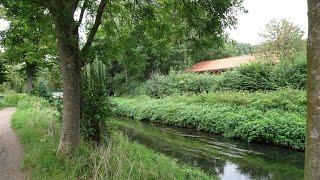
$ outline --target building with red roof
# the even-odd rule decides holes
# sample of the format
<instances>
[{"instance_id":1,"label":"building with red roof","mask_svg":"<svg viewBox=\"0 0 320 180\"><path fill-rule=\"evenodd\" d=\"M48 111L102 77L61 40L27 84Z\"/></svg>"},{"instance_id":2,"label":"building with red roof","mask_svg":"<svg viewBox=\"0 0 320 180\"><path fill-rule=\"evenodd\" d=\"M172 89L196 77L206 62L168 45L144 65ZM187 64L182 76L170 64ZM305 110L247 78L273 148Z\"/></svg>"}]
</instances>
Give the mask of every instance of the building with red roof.
<instances>
[{"instance_id":1,"label":"building with red roof","mask_svg":"<svg viewBox=\"0 0 320 180\"><path fill-rule=\"evenodd\" d=\"M205 72L218 74L225 71L234 69L235 68L248 63L255 61L256 58L255 57L250 55L245 55L247 56L241 56L226 58L216 60L204 61L198 63L187 69L185 70L189 72L205 73Z\"/></svg>"}]
</instances>

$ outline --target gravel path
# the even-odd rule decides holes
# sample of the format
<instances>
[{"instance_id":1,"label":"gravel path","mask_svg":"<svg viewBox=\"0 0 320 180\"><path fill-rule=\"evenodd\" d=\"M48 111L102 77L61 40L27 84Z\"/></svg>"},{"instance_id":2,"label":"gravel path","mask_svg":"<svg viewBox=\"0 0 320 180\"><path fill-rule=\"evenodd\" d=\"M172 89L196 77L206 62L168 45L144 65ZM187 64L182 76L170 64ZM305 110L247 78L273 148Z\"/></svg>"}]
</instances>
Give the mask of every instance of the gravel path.
<instances>
[{"instance_id":1,"label":"gravel path","mask_svg":"<svg viewBox=\"0 0 320 180\"><path fill-rule=\"evenodd\" d=\"M21 146L14 132L11 128L10 120L12 115L15 111L15 109L13 108L6 108L0 111L0 180L20 180L25 179L25 178L24 174L20 171L21 157L22 151Z\"/></svg>"}]
</instances>

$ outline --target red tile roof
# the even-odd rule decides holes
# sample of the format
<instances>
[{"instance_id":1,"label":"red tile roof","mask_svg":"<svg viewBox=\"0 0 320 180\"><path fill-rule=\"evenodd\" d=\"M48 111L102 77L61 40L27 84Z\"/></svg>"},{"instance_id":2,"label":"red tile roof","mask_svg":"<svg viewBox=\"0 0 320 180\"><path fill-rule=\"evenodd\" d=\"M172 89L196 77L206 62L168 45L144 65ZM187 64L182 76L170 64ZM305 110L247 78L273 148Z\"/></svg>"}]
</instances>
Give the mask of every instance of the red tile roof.
<instances>
[{"instance_id":1,"label":"red tile roof","mask_svg":"<svg viewBox=\"0 0 320 180\"><path fill-rule=\"evenodd\" d=\"M215 71L219 71L233 68L238 67L241 65L251 62L255 60L255 57L253 56L247 55L245 56L240 56L227 58L215 60L207 61L200 62L187 69L186 70L190 72L198 72Z\"/></svg>"}]
</instances>

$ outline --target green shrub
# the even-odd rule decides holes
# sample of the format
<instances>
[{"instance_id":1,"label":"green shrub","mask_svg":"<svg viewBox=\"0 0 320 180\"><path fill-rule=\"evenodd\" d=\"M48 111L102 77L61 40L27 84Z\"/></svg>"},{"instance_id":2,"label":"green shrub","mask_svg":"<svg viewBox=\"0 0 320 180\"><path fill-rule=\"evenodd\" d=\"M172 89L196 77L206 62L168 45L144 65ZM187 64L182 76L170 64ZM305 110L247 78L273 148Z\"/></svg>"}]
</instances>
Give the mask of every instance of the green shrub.
<instances>
[{"instance_id":1,"label":"green shrub","mask_svg":"<svg viewBox=\"0 0 320 180\"><path fill-rule=\"evenodd\" d=\"M3 102L4 106L17 106L18 103L20 99L26 98L27 95L25 94L9 93L10 94L6 94L5 93Z\"/></svg>"},{"instance_id":2,"label":"green shrub","mask_svg":"<svg viewBox=\"0 0 320 180\"><path fill-rule=\"evenodd\" d=\"M169 125L192 128L203 131L216 134L221 134L225 136L237 138L251 142L252 141L256 142L269 143L299 149L304 149L305 127L306 105L306 92L297 90L284 89L279 91L265 93L255 92L257 93L239 92L219 92L187 96L171 96L161 99L153 99L146 96L142 96L134 98L113 98L115 105L113 112L117 115L131 117L140 120L148 120Z\"/></svg>"},{"instance_id":3,"label":"green shrub","mask_svg":"<svg viewBox=\"0 0 320 180\"><path fill-rule=\"evenodd\" d=\"M297 58L293 61L284 60L276 64L265 62L260 62L260 61L252 63L242 66L237 69L222 74L220 84L221 89L230 90L246 90L250 91L269 90L276 90L280 88L287 87L301 89L306 89L306 68L306 58Z\"/></svg>"},{"instance_id":4,"label":"green shrub","mask_svg":"<svg viewBox=\"0 0 320 180\"><path fill-rule=\"evenodd\" d=\"M101 127L103 122L106 118L109 112L110 112L109 103L108 97L106 93L106 81L107 83L106 75L107 71L105 66L102 61L96 60L88 64L84 68L84 72L82 77L83 87L82 96L83 94L81 111L82 115L81 124L80 124L82 136L87 140L99 144L101 140Z\"/></svg>"},{"instance_id":5,"label":"green shrub","mask_svg":"<svg viewBox=\"0 0 320 180\"><path fill-rule=\"evenodd\" d=\"M51 93L49 89L47 88L43 82L39 82L35 87L33 91L32 90L32 94L43 98L49 100L53 99L51 97Z\"/></svg>"},{"instance_id":6,"label":"green shrub","mask_svg":"<svg viewBox=\"0 0 320 180\"><path fill-rule=\"evenodd\" d=\"M216 87L215 86L217 83L216 77L208 74L183 73L175 72L171 72L168 76L164 76L156 74L146 83L146 91L149 96L156 97L158 98L174 94L189 94L207 92L213 91Z\"/></svg>"},{"instance_id":7,"label":"green shrub","mask_svg":"<svg viewBox=\"0 0 320 180\"><path fill-rule=\"evenodd\" d=\"M238 137L242 139L246 139L250 142L252 141L269 143L278 144L285 146L290 147L297 149L301 149L304 147L305 131L305 126L306 126L305 122L301 121L301 118L298 116L287 115L283 116L279 116L275 113L275 118L265 118L265 119L248 122L244 124L240 127L235 130Z\"/></svg>"},{"instance_id":8,"label":"green shrub","mask_svg":"<svg viewBox=\"0 0 320 180\"><path fill-rule=\"evenodd\" d=\"M251 91L264 90L274 90L278 87L277 86L272 80L270 73L272 69L271 65L259 62L255 62L241 67L233 71L229 71L223 74L221 80L220 84L222 89L231 90L247 90Z\"/></svg>"},{"instance_id":9,"label":"green shrub","mask_svg":"<svg viewBox=\"0 0 320 180\"><path fill-rule=\"evenodd\" d=\"M305 91L290 89L281 89L277 91L261 92L256 92L250 93L243 91L219 91L211 93L185 96L166 97L170 100L176 102L182 102L188 104L209 105L207 106L218 104L224 104L235 107L249 107L265 112L269 110L276 109L283 111L290 112L295 112L305 114L306 112L307 100Z\"/></svg>"},{"instance_id":10,"label":"green shrub","mask_svg":"<svg viewBox=\"0 0 320 180\"><path fill-rule=\"evenodd\" d=\"M146 82L145 89L145 94L154 97L159 98L172 95L173 94L196 94L206 92L213 92L219 90L245 90L253 92L256 91L274 91L283 88L306 89L306 61L305 57L296 57L294 61L284 60L277 64L267 63L269 62L259 61L244 65L234 70L225 72L220 75L204 74L189 73L175 72L171 72L166 76L155 74L151 79ZM143 93L141 89L144 86L141 86L139 91Z\"/></svg>"},{"instance_id":11,"label":"green shrub","mask_svg":"<svg viewBox=\"0 0 320 180\"><path fill-rule=\"evenodd\" d=\"M307 63L305 58L301 57L297 57L293 62L283 61L281 62L276 66L274 68L271 72L271 76L273 77L273 80L277 86L284 87L289 87L299 89L304 89L306 88L307 68Z\"/></svg>"}]
</instances>

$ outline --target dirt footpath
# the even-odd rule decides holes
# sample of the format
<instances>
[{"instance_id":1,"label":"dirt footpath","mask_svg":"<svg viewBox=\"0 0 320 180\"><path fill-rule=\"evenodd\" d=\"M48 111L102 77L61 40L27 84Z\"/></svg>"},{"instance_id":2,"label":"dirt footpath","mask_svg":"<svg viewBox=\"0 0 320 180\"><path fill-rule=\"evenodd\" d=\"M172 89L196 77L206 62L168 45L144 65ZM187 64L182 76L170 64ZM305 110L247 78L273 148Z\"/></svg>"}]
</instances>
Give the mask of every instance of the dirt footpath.
<instances>
[{"instance_id":1,"label":"dirt footpath","mask_svg":"<svg viewBox=\"0 0 320 180\"><path fill-rule=\"evenodd\" d=\"M12 115L15 111L15 109L13 108L6 108L0 111L0 180L21 180L25 179L25 178L24 174L20 171L21 157L22 151L21 146L14 132L11 128L10 120Z\"/></svg>"}]
</instances>

